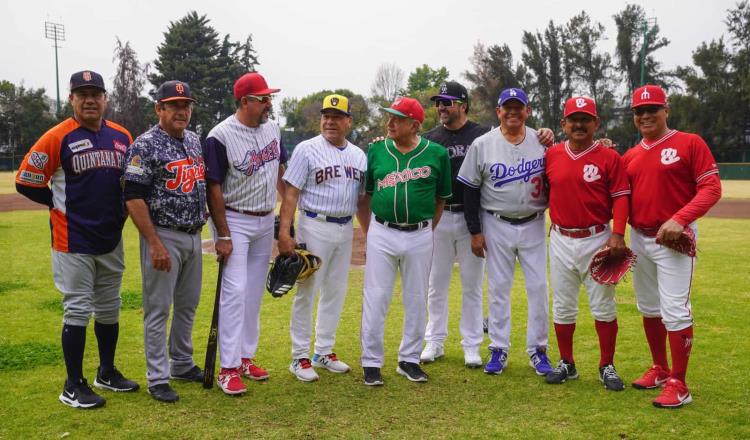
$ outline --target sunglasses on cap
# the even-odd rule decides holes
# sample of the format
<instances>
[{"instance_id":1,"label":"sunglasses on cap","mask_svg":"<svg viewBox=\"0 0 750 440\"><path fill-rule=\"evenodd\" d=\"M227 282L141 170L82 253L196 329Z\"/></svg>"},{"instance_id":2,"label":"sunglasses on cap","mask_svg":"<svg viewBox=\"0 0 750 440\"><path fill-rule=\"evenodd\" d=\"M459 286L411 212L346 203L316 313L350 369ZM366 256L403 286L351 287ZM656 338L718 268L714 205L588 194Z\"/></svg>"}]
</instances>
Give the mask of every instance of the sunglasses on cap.
<instances>
[{"instance_id":1,"label":"sunglasses on cap","mask_svg":"<svg viewBox=\"0 0 750 440\"><path fill-rule=\"evenodd\" d=\"M245 97L259 102L265 104L269 103L273 98L272 95L257 96L255 95L246 95Z\"/></svg>"},{"instance_id":2,"label":"sunglasses on cap","mask_svg":"<svg viewBox=\"0 0 750 440\"><path fill-rule=\"evenodd\" d=\"M637 116L640 116L646 113L653 114L657 113L659 111L664 108L663 106L651 105L645 105L647 106L643 106L637 107L632 109L633 114Z\"/></svg>"},{"instance_id":3,"label":"sunglasses on cap","mask_svg":"<svg viewBox=\"0 0 750 440\"><path fill-rule=\"evenodd\" d=\"M451 107L454 103L458 103L459 105L463 103L463 101L459 100L440 99L436 99L438 100L435 100L435 107L439 107L441 104L445 107Z\"/></svg>"}]
</instances>

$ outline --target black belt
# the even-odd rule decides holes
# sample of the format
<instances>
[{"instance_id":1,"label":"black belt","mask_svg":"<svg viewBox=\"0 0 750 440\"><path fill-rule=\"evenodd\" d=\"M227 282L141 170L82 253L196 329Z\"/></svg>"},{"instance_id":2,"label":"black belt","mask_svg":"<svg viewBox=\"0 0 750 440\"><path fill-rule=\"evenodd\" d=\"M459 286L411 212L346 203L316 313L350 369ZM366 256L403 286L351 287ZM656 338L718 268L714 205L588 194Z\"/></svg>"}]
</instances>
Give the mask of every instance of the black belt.
<instances>
[{"instance_id":1,"label":"black belt","mask_svg":"<svg viewBox=\"0 0 750 440\"><path fill-rule=\"evenodd\" d=\"M315 218L319 217L328 222L339 224L346 224L352 220L352 216L338 217L326 216L311 211L305 210L306 217Z\"/></svg>"},{"instance_id":2,"label":"black belt","mask_svg":"<svg viewBox=\"0 0 750 440\"><path fill-rule=\"evenodd\" d=\"M498 213L493 211L487 210L488 213L491 214L497 218L507 222L513 225L519 225L527 223L536 219L544 212L542 210L526 217L518 218L507 217L503 216Z\"/></svg>"},{"instance_id":3,"label":"black belt","mask_svg":"<svg viewBox=\"0 0 750 440\"><path fill-rule=\"evenodd\" d=\"M449 204L451 205L446 204L443 209L446 211L457 213L458 212L464 212L464 205L462 204Z\"/></svg>"},{"instance_id":4,"label":"black belt","mask_svg":"<svg viewBox=\"0 0 750 440\"><path fill-rule=\"evenodd\" d=\"M429 221L425 220L421 222L414 224L404 224L392 223L385 220L375 215L375 220L379 223L387 227L401 231L406 232L410 232L419 230L424 228L429 225Z\"/></svg>"},{"instance_id":5,"label":"black belt","mask_svg":"<svg viewBox=\"0 0 750 440\"><path fill-rule=\"evenodd\" d=\"M228 206L225 206L225 209L231 211L247 215L253 216L264 217L271 213L273 211L260 211L258 212L243 210L232 208Z\"/></svg>"},{"instance_id":6,"label":"black belt","mask_svg":"<svg viewBox=\"0 0 750 440\"><path fill-rule=\"evenodd\" d=\"M201 232L202 228L202 225L192 226L173 226L159 225L155 225L158 227L186 233L192 235Z\"/></svg>"}]
</instances>

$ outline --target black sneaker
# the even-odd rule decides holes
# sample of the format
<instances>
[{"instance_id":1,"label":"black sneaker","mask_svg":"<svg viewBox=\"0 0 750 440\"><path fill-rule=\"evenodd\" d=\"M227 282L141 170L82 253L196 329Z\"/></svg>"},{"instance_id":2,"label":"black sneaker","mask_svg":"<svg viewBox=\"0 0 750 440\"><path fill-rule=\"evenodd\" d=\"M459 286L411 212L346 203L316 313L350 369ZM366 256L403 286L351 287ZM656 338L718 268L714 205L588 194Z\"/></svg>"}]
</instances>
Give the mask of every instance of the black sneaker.
<instances>
[{"instance_id":1,"label":"black sneaker","mask_svg":"<svg viewBox=\"0 0 750 440\"><path fill-rule=\"evenodd\" d=\"M622 380L616 371L614 365L610 364L604 366L599 369L599 379L604 385L605 389L616 391L620 391L624 390L624 385Z\"/></svg>"},{"instance_id":2,"label":"black sneaker","mask_svg":"<svg viewBox=\"0 0 750 440\"><path fill-rule=\"evenodd\" d=\"M380 368L374 367L363 367L364 373L364 384L370 386L382 386L384 382L381 375Z\"/></svg>"},{"instance_id":3,"label":"black sneaker","mask_svg":"<svg viewBox=\"0 0 750 440\"><path fill-rule=\"evenodd\" d=\"M135 382L127 379L115 368L109 372L102 372L101 366L97 370L97 376L94 382L94 386L98 388L118 392L134 392L139 389L139 385Z\"/></svg>"},{"instance_id":4,"label":"black sneaker","mask_svg":"<svg viewBox=\"0 0 750 440\"><path fill-rule=\"evenodd\" d=\"M172 389L168 383L163 383L152 386L148 388L148 392L155 400L168 403L173 403L179 400L178 394Z\"/></svg>"},{"instance_id":5,"label":"black sneaker","mask_svg":"<svg viewBox=\"0 0 750 440\"><path fill-rule=\"evenodd\" d=\"M568 363L561 359L557 364L553 371L546 375L546 382L550 384L560 384L564 383L567 379L573 380L578 378L578 374L574 363Z\"/></svg>"},{"instance_id":6,"label":"black sneaker","mask_svg":"<svg viewBox=\"0 0 750 440\"><path fill-rule=\"evenodd\" d=\"M397 373L403 375L409 380L415 382L427 382L429 376L420 368L419 364L410 362L400 361L396 370Z\"/></svg>"},{"instance_id":7,"label":"black sneaker","mask_svg":"<svg viewBox=\"0 0 750 440\"><path fill-rule=\"evenodd\" d=\"M172 374L171 379L194 382L202 382L204 374L203 370L196 365L187 371L183 373L179 374Z\"/></svg>"},{"instance_id":8,"label":"black sneaker","mask_svg":"<svg viewBox=\"0 0 750 440\"><path fill-rule=\"evenodd\" d=\"M96 394L90 387L85 379L81 379L79 383L71 383L66 380L63 391L59 397L59 400L64 404L76 408L88 409L100 407L105 405L106 401L104 398Z\"/></svg>"}]
</instances>

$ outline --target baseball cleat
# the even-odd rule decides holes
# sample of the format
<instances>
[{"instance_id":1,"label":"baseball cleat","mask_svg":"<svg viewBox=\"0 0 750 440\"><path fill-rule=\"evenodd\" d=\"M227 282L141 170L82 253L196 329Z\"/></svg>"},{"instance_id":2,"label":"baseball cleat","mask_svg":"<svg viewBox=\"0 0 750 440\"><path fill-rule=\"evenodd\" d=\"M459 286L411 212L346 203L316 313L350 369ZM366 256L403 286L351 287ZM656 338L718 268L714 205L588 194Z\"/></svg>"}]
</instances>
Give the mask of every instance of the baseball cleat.
<instances>
[{"instance_id":1,"label":"baseball cleat","mask_svg":"<svg viewBox=\"0 0 750 440\"><path fill-rule=\"evenodd\" d=\"M610 364L604 366L599 369L599 379L604 385L605 389L613 391L620 391L624 390L624 385L622 380L616 371L614 365Z\"/></svg>"},{"instance_id":2,"label":"baseball cleat","mask_svg":"<svg viewBox=\"0 0 750 440\"><path fill-rule=\"evenodd\" d=\"M685 383L675 378L669 378L666 383L660 395L652 402L655 407L664 408L678 408L692 402L692 397Z\"/></svg>"},{"instance_id":3,"label":"baseball cleat","mask_svg":"<svg viewBox=\"0 0 750 440\"><path fill-rule=\"evenodd\" d=\"M578 378L578 374L574 363L569 363L561 359L551 373L546 375L546 382L550 384L561 384L568 380L573 380Z\"/></svg>"},{"instance_id":4,"label":"baseball cleat","mask_svg":"<svg viewBox=\"0 0 750 440\"><path fill-rule=\"evenodd\" d=\"M465 347L464 352L465 366L471 368L477 368L482 366L482 361L481 357L479 353L479 347Z\"/></svg>"},{"instance_id":5,"label":"baseball cleat","mask_svg":"<svg viewBox=\"0 0 750 440\"><path fill-rule=\"evenodd\" d=\"M246 388L240 377L240 373L238 368L221 368L220 374L218 376L217 383L224 393L230 395L238 395L246 392Z\"/></svg>"},{"instance_id":6,"label":"baseball cleat","mask_svg":"<svg viewBox=\"0 0 750 440\"><path fill-rule=\"evenodd\" d=\"M204 374L203 370L196 365L195 364L192 368L185 372L180 374L172 374L170 379L193 382L202 382Z\"/></svg>"},{"instance_id":7,"label":"baseball cleat","mask_svg":"<svg viewBox=\"0 0 750 440\"><path fill-rule=\"evenodd\" d=\"M93 385L98 388L118 392L134 392L139 389L139 385L135 382L127 379L115 368L108 372L103 373L100 366L97 370L97 375Z\"/></svg>"},{"instance_id":8,"label":"baseball cleat","mask_svg":"<svg viewBox=\"0 0 750 440\"><path fill-rule=\"evenodd\" d=\"M383 386L384 382L381 375L380 368L376 367L363 367L364 375L364 384L368 386Z\"/></svg>"},{"instance_id":9,"label":"baseball cleat","mask_svg":"<svg viewBox=\"0 0 750 440\"><path fill-rule=\"evenodd\" d=\"M423 363L430 363L444 356L444 349L441 343L434 342L428 341L426 344L424 349L421 354L420 359Z\"/></svg>"},{"instance_id":10,"label":"baseball cleat","mask_svg":"<svg viewBox=\"0 0 750 440\"><path fill-rule=\"evenodd\" d=\"M332 353L324 355L314 354L312 361L312 366L319 368L324 368L330 372L339 374L348 372L351 370L350 366L343 362L338 359L335 353Z\"/></svg>"},{"instance_id":11,"label":"baseball cleat","mask_svg":"<svg viewBox=\"0 0 750 440\"><path fill-rule=\"evenodd\" d=\"M319 380L319 376L312 367L309 358L300 358L293 360L289 367L289 371L297 377L301 381L306 382L310 382Z\"/></svg>"},{"instance_id":12,"label":"baseball cleat","mask_svg":"<svg viewBox=\"0 0 750 440\"><path fill-rule=\"evenodd\" d=\"M637 389L653 389L661 387L665 384L669 377L669 371L664 369L661 365L653 365L638 379L632 382L632 386Z\"/></svg>"},{"instance_id":13,"label":"baseball cleat","mask_svg":"<svg viewBox=\"0 0 750 440\"><path fill-rule=\"evenodd\" d=\"M94 392L90 387L85 379L81 379L78 383L71 383L66 380L63 391L59 396L59 400L64 404L74 408L89 409L100 407L106 404L106 400Z\"/></svg>"},{"instance_id":14,"label":"baseball cleat","mask_svg":"<svg viewBox=\"0 0 750 440\"><path fill-rule=\"evenodd\" d=\"M413 382L427 382L429 376L420 368L419 364L410 362L400 361L396 370L397 373L405 377L409 380Z\"/></svg>"},{"instance_id":15,"label":"baseball cleat","mask_svg":"<svg viewBox=\"0 0 750 440\"><path fill-rule=\"evenodd\" d=\"M535 353L530 356L529 365L534 368L537 375L541 376L545 376L553 371L553 369L545 350L537 349Z\"/></svg>"},{"instance_id":16,"label":"baseball cleat","mask_svg":"<svg viewBox=\"0 0 750 440\"><path fill-rule=\"evenodd\" d=\"M148 387L148 392L155 400L167 403L173 403L178 402L179 398L178 394L174 391L168 383L163 383Z\"/></svg>"},{"instance_id":17,"label":"baseball cleat","mask_svg":"<svg viewBox=\"0 0 750 440\"><path fill-rule=\"evenodd\" d=\"M255 359L242 358L241 362L241 366L239 369L242 376L258 381L267 379L270 376L266 370L255 364Z\"/></svg>"},{"instance_id":18,"label":"baseball cleat","mask_svg":"<svg viewBox=\"0 0 750 440\"><path fill-rule=\"evenodd\" d=\"M489 348L490 354L490 360L485 364L484 368L484 372L488 374L495 374L497 375L501 374L506 366L507 360L507 352L502 349L491 347Z\"/></svg>"}]
</instances>

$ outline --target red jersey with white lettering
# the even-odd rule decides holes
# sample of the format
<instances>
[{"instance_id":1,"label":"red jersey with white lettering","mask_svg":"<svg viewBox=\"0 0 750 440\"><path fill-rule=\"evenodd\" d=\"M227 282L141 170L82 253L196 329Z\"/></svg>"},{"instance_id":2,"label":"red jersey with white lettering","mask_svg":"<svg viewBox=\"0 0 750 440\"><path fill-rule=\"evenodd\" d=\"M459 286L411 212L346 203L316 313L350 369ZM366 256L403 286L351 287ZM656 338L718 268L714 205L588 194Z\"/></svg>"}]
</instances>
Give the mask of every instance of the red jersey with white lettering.
<instances>
[{"instance_id":1,"label":"red jersey with white lettering","mask_svg":"<svg viewBox=\"0 0 750 440\"><path fill-rule=\"evenodd\" d=\"M697 184L708 177L718 173L718 168L709 148L703 139L695 134L671 130L661 138L653 142L642 141L626 152L623 157L632 191L630 207L630 223L634 228L647 229L658 228L692 200L696 193Z\"/></svg>"},{"instance_id":2,"label":"red jersey with white lettering","mask_svg":"<svg viewBox=\"0 0 750 440\"><path fill-rule=\"evenodd\" d=\"M623 161L615 150L603 147L597 142L582 152L574 152L567 141L556 144L546 151L546 175L549 186L549 201L550 217L553 223L566 229L581 229L603 224L608 224L612 217L613 199L631 194ZM626 222L622 218L622 226Z\"/></svg>"}]
</instances>

